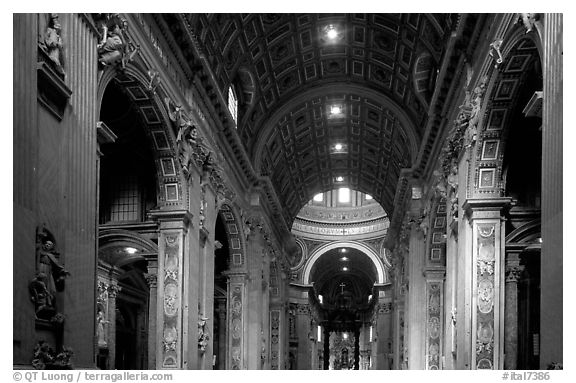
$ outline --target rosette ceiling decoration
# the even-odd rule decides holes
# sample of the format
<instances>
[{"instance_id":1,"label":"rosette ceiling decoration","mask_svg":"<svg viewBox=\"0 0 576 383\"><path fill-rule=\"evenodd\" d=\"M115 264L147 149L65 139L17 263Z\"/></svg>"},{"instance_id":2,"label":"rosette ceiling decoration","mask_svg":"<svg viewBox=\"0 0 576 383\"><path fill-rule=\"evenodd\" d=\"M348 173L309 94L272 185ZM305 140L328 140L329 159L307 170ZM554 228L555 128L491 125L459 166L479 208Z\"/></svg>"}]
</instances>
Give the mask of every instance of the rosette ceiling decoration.
<instances>
[{"instance_id":1,"label":"rosette ceiling decoration","mask_svg":"<svg viewBox=\"0 0 576 383\"><path fill-rule=\"evenodd\" d=\"M454 16L442 14L188 14L164 16L179 47L189 43L205 58L212 82L226 98L231 85L238 99L237 132L257 176L269 177L286 217L291 222L301 208L317 193L344 186L372 195L392 217L397 202L401 170L413 167L425 140L430 108L435 101L434 91L447 41L457 22Z\"/></svg>"}]
</instances>

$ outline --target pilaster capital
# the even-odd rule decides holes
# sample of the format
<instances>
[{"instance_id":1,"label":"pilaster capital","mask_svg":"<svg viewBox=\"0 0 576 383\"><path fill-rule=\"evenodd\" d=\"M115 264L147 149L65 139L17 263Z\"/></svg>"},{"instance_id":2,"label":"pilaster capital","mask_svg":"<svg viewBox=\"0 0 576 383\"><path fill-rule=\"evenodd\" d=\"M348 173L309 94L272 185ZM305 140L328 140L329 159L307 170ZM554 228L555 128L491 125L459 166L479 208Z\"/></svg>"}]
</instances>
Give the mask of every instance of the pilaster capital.
<instances>
[{"instance_id":1,"label":"pilaster capital","mask_svg":"<svg viewBox=\"0 0 576 383\"><path fill-rule=\"evenodd\" d=\"M512 199L511 197L497 197L499 198L471 199L467 199L462 206L470 222L471 221L477 219L501 218L511 205Z\"/></svg>"},{"instance_id":2,"label":"pilaster capital","mask_svg":"<svg viewBox=\"0 0 576 383\"><path fill-rule=\"evenodd\" d=\"M116 284L110 284L107 289L108 293L108 297L113 299L117 297L117 295L122 289L121 287Z\"/></svg>"},{"instance_id":3,"label":"pilaster capital","mask_svg":"<svg viewBox=\"0 0 576 383\"><path fill-rule=\"evenodd\" d=\"M517 283L520 277L523 270L524 270L524 266L519 265L509 264L507 263L505 267L505 282L508 283Z\"/></svg>"},{"instance_id":4,"label":"pilaster capital","mask_svg":"<svg viewBox=\"0 0 576 383\"><path fill-rule=\"evenodd\" d=\"M186 210L162 210L158 209L150 212L149 214L152 219L160 223L160 229L169 228L179 228L186 229L190 225L191 227L192 223L193 214Z\"/></svg>"},{"instance_id":5,"label":"pilaster capital","mask_svg":"<svg viewBox=\"0 0 576 383\"><path fill-rule=\"evenodd\" d=\"M228 270L221 273L228 278L228 283L243 283L247 281L248 277L248 273L244 271Z\"/></svg>"},{"instance_id":6,"label":"pilaster capital","mask_svg":"<svg viewBox=\"0 0 576 383\"><path fill-rule=\"evenodd\" d=\"M156 272L150 273L150 272L144 274L144 277L148 286L150 289L158 287L157 286L157 274Z\"/></svg>"}]
</instances>

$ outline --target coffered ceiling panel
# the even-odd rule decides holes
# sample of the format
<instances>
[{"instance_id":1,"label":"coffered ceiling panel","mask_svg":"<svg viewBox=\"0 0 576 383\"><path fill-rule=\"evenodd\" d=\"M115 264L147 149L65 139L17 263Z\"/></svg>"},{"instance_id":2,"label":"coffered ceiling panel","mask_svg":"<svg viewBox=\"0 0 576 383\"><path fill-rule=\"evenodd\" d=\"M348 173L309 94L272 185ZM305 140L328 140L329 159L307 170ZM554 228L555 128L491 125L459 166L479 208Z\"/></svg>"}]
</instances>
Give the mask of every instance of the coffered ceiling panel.
<instances>
[{"instance_id":1,"label":"coffered ceiling panel","mask_svg":"<svg viewBox=\"0 0 576 383\"><path fill-rule=\"evenodd\" d=\"M424 134L428 109L446 39L454 20L451 15L397 14L189 14L184 16L206 57L222 94L227 94L229 85L234 87L239 99L238 133L257 170L263 175L270 176L280 200L292 218L314 193L336 188L335 177L343 176L345 185L372 194L391 216L394 196L401 168L410 166ZM340 113L330 114L332 106L341 107ZM335 152L333 148L336 143L342 143L343 149Z\"/></svg>"}]
</instances>

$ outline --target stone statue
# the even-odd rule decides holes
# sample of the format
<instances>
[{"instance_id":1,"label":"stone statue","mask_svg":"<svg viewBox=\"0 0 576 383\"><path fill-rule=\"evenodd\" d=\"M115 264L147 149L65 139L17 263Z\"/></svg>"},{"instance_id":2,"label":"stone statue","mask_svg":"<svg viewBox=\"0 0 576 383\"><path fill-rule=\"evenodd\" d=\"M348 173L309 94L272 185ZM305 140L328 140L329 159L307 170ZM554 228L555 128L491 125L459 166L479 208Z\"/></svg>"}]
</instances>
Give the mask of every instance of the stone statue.
<instances>
[{"instance_id":1,"label":"stone statue","mask_svg":"<svg viewBox=\"0 0 576 383\"><path fill-rule=\"evenodd\" d=\"M504 41L500 38L495 40L490 44L490 50L489 55L495 59L496 61L495 67L496 67L503 62L503 57L501 51L501 47L503 42Z\"/></svg>"},{"instance_id":2,"label":"stone statue","mask_svg":"<svg viewBox=\"0 0 576 383\"><path fill-rule=\"evenodd\" d=\"M526 29L526 33L532 32L534 28L537 21L539 20L540 16L538 13L520 13L519 19L524 25Z\"/></svg>"},{"instance_id":3,"label":"stone statue","mask_svg":"<svg viewBox=\"0 0 576 383\"><path fill-rule=\"evenodd\" d=\"M114 24L110 31L106 25L104 27L103 38L98 47L98 49L100 56L99 60L102 65L112 65L121 62L125 54L126 46L120 25Z\"/></svg>"},{"instance_id":4,"label":"stone statue","mask_svg":"<svg viewBox=\"0 0 576 383\"><path fill-rule=\"evenodd\" d=\"M43 40L43 45L45 48L46 52L55 65L55 68L61 73L63 73L63 68L61 58L63 45L61 35L61 26L59 23L57 14L50 14L49 22L46 29Z\"/></svg>"},{"instance_id":5,"label":"stone statue","mask_svg":"<svg viewBox=\"0 0 576 383\"><path fill-rule=\"evenodd\" d=\"M30 298L35 306L35 317L38 319L49 319L55 314L54 302L53 304L54 296L49 291L46 284L47 276L43 273L38 273L34 279L30 282L29 287Z\"/></svg>"},{"instance_id":6,"label":"stone statue","mask_svg":"<svg viewBox=\"0 0 576 383\"><path fill-rule=\"evenodd\" d=\"M487 77L484 77L478 86L474 90L473 95L470 102L471 110L465 137L466 147L472 146L477 140L479 120L480 120L483 98L486 88Z\"/></svg>"},{"instance_id":7,"label":"stone statue","mask_svg":"<svg viewBox=\"0 0 576 383\"><path fill-rule=\"evenodd\" d=\"M44 226L38 233L37 237L36 276L45 275L46 277L46 286L52 297L58 291L63 291L65 279L69 274L60 263L59 258L60 253L55 248L55 242L53 236Z\"/></svg>"},{"instance_id":8,"label":"stone statue","mask_svg":"<svg viewBox=\"0 0 576 383\"><path fill-rule=\"evenodd\" d=\"M179 157L183 169L187 174L189 165L192 158L193 150L197 144L198 138L198 131L195 125L189 120L185 114L182 106L174 104L169 98L165 98L165 103L169 114L169 118L174 122L175 122L178 128L178 133L176 139Z\"/></svg>"},{"instance_id":9,"label":"stone statue","mask_svg":"<svg viewBox=\"0 0 576 383\"><path fill-rule=\"evenodd\" d=\"M105 318L103 310L99 307L98 306L98 310L96 318L97 326L97 336L98 346L101 347L107 347L107 342L105 336L105 330L104 325L110 322L105 319Z\"/></svg>"},{"instance_id":10,"label":"stone statue","mask_svg":"<svg viewBox=\"0 0 576 383\"><path fill-rule=\"evenodd\" d=\"M127 35L128 25L127 21L123 18L116 14L107 14L101 22L102 36L102 40L98 45L99 61L103 66L120 64L124 68L127 63L131 60L138 50L139 46L135 47L129 40Z\"/></svg>"}]
</instances>

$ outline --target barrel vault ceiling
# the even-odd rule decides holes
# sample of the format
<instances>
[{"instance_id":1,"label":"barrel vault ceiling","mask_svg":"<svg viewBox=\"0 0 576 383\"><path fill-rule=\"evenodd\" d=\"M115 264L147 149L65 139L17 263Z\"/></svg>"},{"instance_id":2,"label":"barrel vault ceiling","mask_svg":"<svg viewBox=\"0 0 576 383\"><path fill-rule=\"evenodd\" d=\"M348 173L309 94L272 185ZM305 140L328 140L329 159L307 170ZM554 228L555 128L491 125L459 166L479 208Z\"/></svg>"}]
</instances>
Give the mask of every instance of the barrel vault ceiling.
<instances>
[{"instance_id":1,"label":"barrel vault ceiling","mask_svg":"<svg viewBox=\"0 0 576 383\"><path fill-rule=\"evenodd\" d=\"M207 59L215 84L226 97L231 84L236 91L239 102L238 134L259 176L269 176L287 216L294 218L298 212L316 193L344 186L370 194L383 206L390 217L393 213L395 196L401 169L411 167L423 137L438 67L442 57L447 37L454 23L454 16L442 14L186 14L180 18ZM333 40L325 34L331 27L337 32ZM340 107L340 113L331 114L333 105ZM337 143L342 144L342 150L334 150Z\"/></svg>"}]
</instances>

